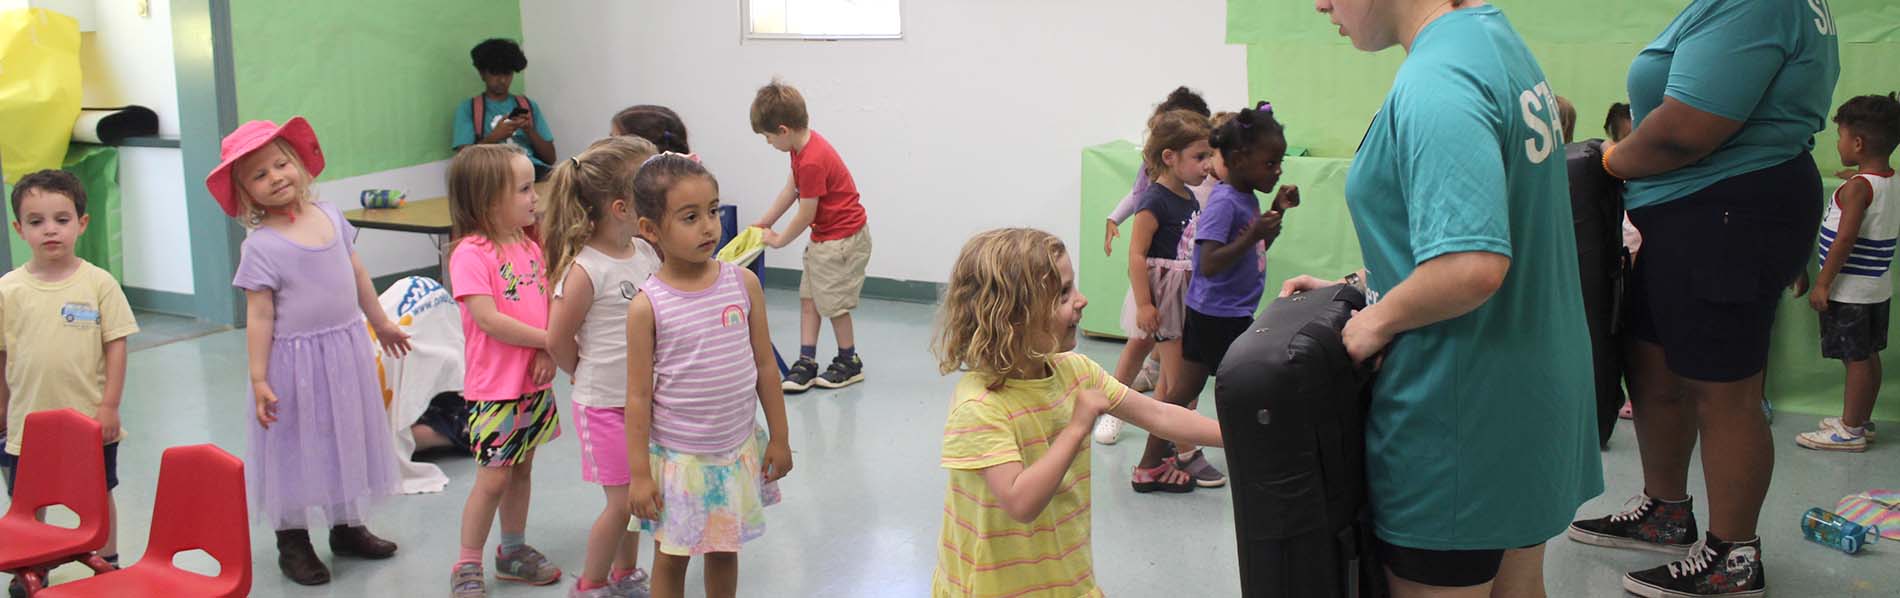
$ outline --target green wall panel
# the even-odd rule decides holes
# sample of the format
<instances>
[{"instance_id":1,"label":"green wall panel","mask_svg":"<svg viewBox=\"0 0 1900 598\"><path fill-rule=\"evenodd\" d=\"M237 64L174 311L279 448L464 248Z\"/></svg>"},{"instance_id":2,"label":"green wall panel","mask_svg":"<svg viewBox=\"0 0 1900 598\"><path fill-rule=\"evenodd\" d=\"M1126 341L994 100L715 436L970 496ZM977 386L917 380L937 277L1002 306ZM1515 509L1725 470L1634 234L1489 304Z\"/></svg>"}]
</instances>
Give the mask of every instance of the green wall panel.
<instances>
[{"instance_id":1,"label":"green wall panel","mask_svg":"<svg viewBox=\"0 0 1900 598\"><path fill-rule=\"evenodd\" d=\"M328 164L321 178L331 180L449 158L450 130L457 102L481 92L481 84L469 61L468 51L486 37L522 38L519 0L424 0L393 2L358 0L295 2L239 0L231 4L238 114L241 120L269 119L277 122L296 114L309 118L323 143ZM524 89L523 74L514 81L516 90Z\"/></svg>"}]
</instances>

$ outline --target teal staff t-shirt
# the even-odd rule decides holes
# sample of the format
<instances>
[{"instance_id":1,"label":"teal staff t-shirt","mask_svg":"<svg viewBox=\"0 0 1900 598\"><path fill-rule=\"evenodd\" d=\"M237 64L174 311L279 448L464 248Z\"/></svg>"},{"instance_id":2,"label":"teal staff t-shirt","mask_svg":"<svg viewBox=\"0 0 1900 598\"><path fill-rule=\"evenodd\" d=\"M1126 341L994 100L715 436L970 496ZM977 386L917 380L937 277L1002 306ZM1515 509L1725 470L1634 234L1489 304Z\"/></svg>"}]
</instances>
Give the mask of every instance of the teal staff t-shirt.
<instances>
[{"instance_id":1,"label":"teal staff t-shirt","mask_svg":"<svg viewBox=\"0 0 1900 598\"><path fill-rule=\"evenodd\" d=\"M463 98L459 102L453 122L451 147L458 148L473 144L494 130L501 120L506 118L518 107L517 96L511 95L501 100L493 100L484 94L480 96L484 103L484 122L478 130L473 121L473 106L470 98ZM529 108L533 115L535 131L546 141L554 141L547 115L538 102L528 98ZM508 143L519 147L536 166L550 167L536 156L532 142L526 130L518 130L509 138Z\"/></svg>"},{"instance_id":2,"label":"teal staff t-shirt","mask_svg":"<svg viewBox=\"0 0 1900 598\"><path fill-rule=\"evenodd\" d=\"M1826 126L1839 69L1837 29L1826 0L1695 0L1632 62L1627 82L1633 117L1637 126L1668 97L1709 114L1744 123L1739 131L1700 162L1661 175L1629 181L1625 194L1626 208L1635 209L1680 199L1731 177L1776 165L1814 149L1813 136Z\"/></svg>"},{"instance_id":3,"label":"teal staff t-shirt","mask_svg":"<svg viewBox=\"0 0 1900 598\"><path fill-rule=\"evenodd\" d=\"M1351 166L1345 191L1375 298L1410 277L1418 265L1447 253L1484 252L1512 257L1509 273L1493 297L1466 315L1402 333L1390 345L1374 385L1367 427L1367 471L1377 535L1395 545L1432 550L1508 549L1540 544L1563 531L1580 505L1604 490L1594 415L1594 377L1580 283L1556 95L1522 40L1499 9L1489 5L1452 11L1422 29Z\"/></svg>"}]
</instances>

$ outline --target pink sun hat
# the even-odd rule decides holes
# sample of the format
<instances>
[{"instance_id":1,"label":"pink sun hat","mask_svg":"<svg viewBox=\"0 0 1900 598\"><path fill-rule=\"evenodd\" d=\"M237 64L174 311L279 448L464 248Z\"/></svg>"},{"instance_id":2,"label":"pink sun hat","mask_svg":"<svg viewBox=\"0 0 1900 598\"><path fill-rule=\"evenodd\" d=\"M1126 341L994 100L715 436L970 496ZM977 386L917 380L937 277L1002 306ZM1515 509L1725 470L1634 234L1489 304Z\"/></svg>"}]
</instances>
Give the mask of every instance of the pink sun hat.
<instances>
[{"instance_id":1,"label":"pink sun hat","mask_svg":"<svg viewBox=\"0 0 1900 598\"><path fill-rule=\"evenodd\" d=\"M209 172L205 180L206 186L228 216L237 217L240 208L237 189L230 171L243 156L262 147L279 138L285 139L313 178L321 173L325 164L322 152L313 129L304 118L297 116L289 119L281 126L267 120L257 120L246 122L221 140L221 163Z\"/></svg>"}]
</instances>

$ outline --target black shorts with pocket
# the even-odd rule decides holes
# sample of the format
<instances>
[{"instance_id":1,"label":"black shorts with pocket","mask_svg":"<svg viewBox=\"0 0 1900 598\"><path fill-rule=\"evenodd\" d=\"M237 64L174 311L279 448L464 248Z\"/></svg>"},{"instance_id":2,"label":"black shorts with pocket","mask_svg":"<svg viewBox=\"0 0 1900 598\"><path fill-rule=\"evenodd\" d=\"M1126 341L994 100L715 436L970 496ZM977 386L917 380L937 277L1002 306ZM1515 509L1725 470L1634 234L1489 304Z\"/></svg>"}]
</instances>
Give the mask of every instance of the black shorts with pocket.
<instances>
[{"instance_id":1,"label":"black shorts with pocket","mask_svg":"<svg viewBox=\"0 0 1900 598\"><path fill-rule=\"evenodd\" d=\"M1770 331L1780 299L1813 254L1823 206L1819 173L1810 155L1804 154L1777 165L1731 177L1683 198L1630 211L1629 216L1644 238L1631 280L1630 333L1637 339L1661 345L1670 372L1686 378L1711 382L1737 381L1762 372L1767 362Z\"/></svg>"},{"instance_id":2,"label":"black shorts with pocket","mask_svg":"<svg viewBox=\"0 0 1900 598\"><path fill-rule=\"evenodd\" d=\"M1206 366L1211 371L1217 369L1231 345L1252 326L1253 317L1220 317L1203 314L1191 308L1186 308L1182 337L1182 352L1185 360Z\"/></svg>"},{"instance_id":3,"label":"black shorts with pocket","mask_svg":"<svg viewBox=\"0 0 1900 598\"><path fill-rule=\"evenodd\" d=\"M1887 347L1888 337L1890 301L1871 304L1859 304L1828 301L1828 310L1819 315L1822 354L1824 358L1857 362L1868 360Z\"/></svg>"}]
</instances>

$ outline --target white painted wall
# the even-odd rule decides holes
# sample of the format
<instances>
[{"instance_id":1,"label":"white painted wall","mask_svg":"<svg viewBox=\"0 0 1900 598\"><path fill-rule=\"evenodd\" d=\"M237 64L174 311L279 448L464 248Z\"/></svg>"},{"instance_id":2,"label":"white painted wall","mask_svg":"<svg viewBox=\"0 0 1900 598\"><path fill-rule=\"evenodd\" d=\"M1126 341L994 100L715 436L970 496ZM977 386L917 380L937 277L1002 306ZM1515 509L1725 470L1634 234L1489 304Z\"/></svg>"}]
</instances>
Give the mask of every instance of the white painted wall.
<instances>
[{"instance_id":1,"label":"white painted wall","mask_svg":"<svg viewBox=\"0 0 1900 598\"><path fill-rule=\"evenodd\" d=\"M82 104L89 107L109 107L133 104L145 106L157 112L161 137L179 137L177 90L171 20L170 0L149 0L149 16L139 16L139 2L130 0L100 0L96 4L97 31L82 34L81 58L83 91Z\"/></svg>"},{"instance_id":2,"label":"white painted wall","mask_svg":"<svg viewBox=\"0 0 1900 598\"><path fill-rule=\"evenodd\" d=\"M122 238L124 253L124 286L187 294L194 293L193 272L186 210L181 150L172 148L120 147L120 169L121 213L124 219Z\"/></svg>"},{"instance_id":3,"label":"white painted wall","mask_svg":"<svg viewBox=\"0 0 1900 598\"><path fill-rule=\"evenodd\" d=\"M874 277L942 282L965 238L981 229L1028 225L1055 232L1075 248L1078 234L1080 149L1112 139L1137 137L1153 105L1179 84L1199 89L1216 108L1246 104L1245 48L1225 45L1225 1L1198 0L1158 3L1141 0L911 0L904 3L905 39L898 41L740 41L739 1L627 2L591 1L523 3L524 48L530 59L527 93L545 108L564 158L608 131L608 118L620 108L637 103L665 104L683 114L694 147L721 182L723 200L739 207L745 223L757 217L788 177L788 158L767 146L748 126L748 109L756 88L778 74L801 89L812 112L812 126L831 140L851 168L866 204L876 249L868 271ZM773 267L800 267L801 243L767 255Z\"/></svg>"},{"instance_id":4,"label":"white painted wall","mask_svg":"<svg viewBox=\"0 0 1900 598\"><path fill-rule=\"evenodd\" d=\"M366 189L402 189L411 200L446 196L446 175L448 160L434 162L316 184L318 200L330 203L342 211L360 208L360 192ZM437 265L439 259L435 243L426 235L375 230L360 230L356 240L356 251L372 277L381 276Z\"/></svg>"}]
</instances>

